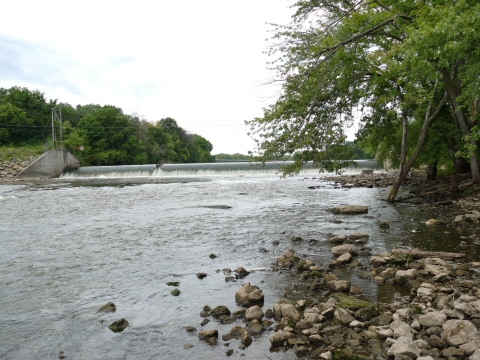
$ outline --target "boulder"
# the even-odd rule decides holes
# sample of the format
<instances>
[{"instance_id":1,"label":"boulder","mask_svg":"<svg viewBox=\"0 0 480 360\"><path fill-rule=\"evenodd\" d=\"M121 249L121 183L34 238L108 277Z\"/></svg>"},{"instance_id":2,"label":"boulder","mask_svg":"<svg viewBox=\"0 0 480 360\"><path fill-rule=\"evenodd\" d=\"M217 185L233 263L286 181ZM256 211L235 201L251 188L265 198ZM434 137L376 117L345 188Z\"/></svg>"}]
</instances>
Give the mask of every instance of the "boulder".
<instances>
[{"instance_id":1,"label":"boulder","mask_svg":"<svg viewBox=\"0 0 480 360\"><path fill-rule=\"evenodd\" d=\"M404 284L410 280L412 280L416 278L418 274L418 270L414 269L410 269L406 270L400 270L396 272L395 277L395 284L399 285L403 285Z\"/></svg>"},{"instance_id":2,"label":"boulder","mask_svg":"<svg viewBox=\"0 0 480 360\"><path fill-rule=\"evenodd\" d=\"M129 322L126 319L122 318L121 319L114 321L109 327L110 330L114 332L121 332L126 328L129 326Z\"/></svg>"},{"instance_id":3,"label":"boulder","mask_svg":"<svg viewBox=\"0 0 480 360\"><path fill-rule=\"evenodd\" d=\"M253 286L249 283L246 283L236 292L235 297L236 302L241 304L242 303L248 301L252 303L260 302L264 300L264 296L262 290L260 290L257 286Z\"/></svg>"},{"instance_id":4,"label":"boulder","mask_svg":"<svg viewBox=\"0 0 480 360\"><path fill-rule=\"evenodd\" d=\"M272 344L281 344L285 341L289 339L294 338L295 336L293 333L281 330L271 335L270 335L269 339Z\"/></svg>"},{"instance_id":5,"label":"boulder","mask_svg":"<svg viewBox=\"0 0 480 360\"><path fill-rule=\"evenodd\" d=\"M356 246L354 246L350 244L342 244L344 245L339 245L334 247L331 249L333 254L337 256L347 253L350 253L351 255L355 255L358 253L355 247Z\"/></svg>"},{"instance_id":6,"label":"boulder","mask_svg":"<svg viewBox=\"0 0 480 360\"><path fill-rule=\"evenodd\" d=\"M353 205L350 205L346 206L341 206L335 207L331 209L334 214L357 214L368 213L368 208L367 206Z\"/></svg>"},{"instance_id":7,"label":"boulder","mask_svg":"<svg viewBox=\"0 0 480 360\"><path fill-rule=\"evenodd\" d=\"M349 253L345 253L341 255L335 260L336 265L337 264L345 264L350 262L352 258L352 255Z\"/></svg>"},{"instance_id":8,"label":"boulder","mask_svg":"<svg viewBox=\"0 0 480 360\"><path fill-rule=\"evenodd\" d=\"M354 321L355 319L348 311L342 308L337 307L334 312L334 320L342 325L347 325Z\"/></svg>"},{"instance_id":9,"label":"boulder","mask_svg":"<svg viewBox=\"0 0 480 360\"><path fill-rule=\"evenodd\" d=\"M423 327L430 327L434 326L441 327L447 320L447 315L443 312L438 311L434 311L426 314L425 315L421 315L418 320Z\"/></svg>"},{"instance_id":10,"label":"boulder","mask_svg":"<svg viewBox=\"0 0 480 360\"><path fill-rule=\"evenodd\" d=\"M443 324L442 329L442 338L451 346L457 346L465 344L472 341L480 339L480 335L474 324L467 320L448 320Z\"/></svg>"},{"instance_id":11,"label":"boulder","mask_svg":"<svg viewBox=\"0 0 480 360\"><path fill-rule=\"evenodd\" d=\"M206 330L199 332L198 337L201 340L206 340L213 337L216 338L218 338L218 331L214 329L210 330Z\"/></svg>"},{"instance_id":12,"label":"boulder","mask_svg":"<svg viewBox=\"0 0 480 360\"><path fill-rule=\"evenodd\" d=\"M255 319L259 321L261 321L262 320L264 316L264 312L262 310L259 306L255 305L247 309L245 315L247 321L250 321Z\"/></svg>"},{"instance_id":13,"label":"boulder","mask_svg":"<svg viewBox=\"0 0 480 360\"><path fill-rule=\"evenodd\" d=\"M218 318L224 315L230 316L231 312L226 306L220 305L222 306L218 306L211 310L210 313L211 315Z\"/></svg>"},{"instance_id":14,"label":"boulder","mask_svg":"<svg viewBox=\"0 0 480 360\"><path fill-rule=\"evenodd\" d=\"M390 356L405 355L415 359L420 356L421 350L415 344L411 338L403 336L398 338L396 342L391 346L387 353L389 357Z\"/></svg>"}]
</instances>

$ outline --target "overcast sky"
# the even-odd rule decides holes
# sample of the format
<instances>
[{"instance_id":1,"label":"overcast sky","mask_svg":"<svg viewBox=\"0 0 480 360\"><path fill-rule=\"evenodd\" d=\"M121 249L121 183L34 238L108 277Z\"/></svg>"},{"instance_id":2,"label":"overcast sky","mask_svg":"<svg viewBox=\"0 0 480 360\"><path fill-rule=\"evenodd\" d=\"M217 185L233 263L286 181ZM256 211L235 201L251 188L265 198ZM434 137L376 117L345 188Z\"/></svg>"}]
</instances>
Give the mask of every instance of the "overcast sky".
<instances>
[{"instance_id":1,"label":"overcast sky","mask_svg":"<svg viewBox=\"0 0 480 360\"><path fill-rule=\"evenodd\" d=\"M213 153L245 153L253 148L253 143L247 136L244 121L262 115L262 108L271 103L277 87L259 87L271 77L266 64L269 59L263 52L267 48L271 27L265 23L288 23L293 10L288 8L292 0L249 0L237 1L225 0L141 1L102 0L90 1L57 1L19 0L2 3L2 19L0 23L0 87L23 86L44 92L46 97L73 105L94 103L102 105L110 104L122 108L127 114L136 113L148 120L158 120L165 117L172 117L186 130L202 135L214 145Z\"/></svg>"}]
</instances>

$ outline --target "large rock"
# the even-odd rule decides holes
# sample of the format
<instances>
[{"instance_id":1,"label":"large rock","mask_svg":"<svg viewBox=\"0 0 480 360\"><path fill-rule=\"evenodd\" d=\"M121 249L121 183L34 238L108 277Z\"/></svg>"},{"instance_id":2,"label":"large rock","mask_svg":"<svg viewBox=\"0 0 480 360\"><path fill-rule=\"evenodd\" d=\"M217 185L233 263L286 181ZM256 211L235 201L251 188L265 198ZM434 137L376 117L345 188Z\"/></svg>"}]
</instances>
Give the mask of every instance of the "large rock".
<instances>
[{"instance_id":1,"label":"large rock","mask_svg":"<svg viewBox=\"0 0 480 360\"><path fill-rule=\"evenodd\" d=\"M284 341L295 337L295 335L293 333L281 330L271 335L270 335L269 339L272 344L282 344Z\"/></svg>"},{"instance_id":2,"label":"large rock","mask_svg":"<svg viewBox=\"0 0 480 360\"><path fill-rule=\"evenodd\" d=\"M335 263L340 265L343 264L349 263L352 259L352 255L351 254L347 252L339 256L335 261Z\"/></svg>"},{"instance_id":3,"label":"large rock","mask_svg":"<svg viewBox=\"0 0 480 360\"><path fill-rule=\"evenodd\" d=\"M480 339L480 335L474 324L467 320L448 320L443 324L442 329L442 337L449 345L453 346L457 346L468 343L468 342Z\"/></svg>"},{"instance_id":4,"label":"large rock","mask_svg":"<svg viewBox=\"0 0 480 360\"><path fill-rule=\"evenodd\" d=\"M409 269L407 270L399 270L395 275L395 284L400 285L402 285L411 280L416 278L419 272L415 269Z\"/></svg>"},{"instance_id":5,"label":"large rock","mask_svg":"<svg viewBox=\"0 0 480 360\"><path fill-rule=\"evenodd\" d=\"M247 321L250 321L255 319L260 321L263 319L264 315L263 311L262 310L259 306L255 305L247 309L245 315Z\"/></svg>"},{"instance_id":6,"label":"large rock","mask_svg":"<svg viewBox=\"0 0 480 360\"><path fill-rule=\"evenodd\" d=\"M368 208L367 206L353 205L350 205L346 206L340 206L332 208L332 212L336 214L357 214L368 213Z\"/></svg>"},{"instance_id":7,"label":"large rock","mask_svg":"<svg viewBox=\"0 0 480 360\"><path fill-rule=\"evenodd\" d=\"M340 236L335 236L328 239L329 242L337 244L342 244L347 241L347 236L345 235L338 235Z\"/></svg>"},{"instance_id":8,"label":"large rock","mask_svg":"<svg viewBox=\"0 0 480 360\"><path fill-rule=\"evenodd\" d=\"M279 317L280 318L285 317L295 322L299 321L301 317L301 315L293 304L275 304L273 308L275 316Z\"/></svg>"},{"instance_id":9,"label":"large rock","mask_svg":"<svg viewBox=\"0 0 480 360\"><path fill-rule=\"evenodd\" d=\"M264 296L262 290L260 290L257 286L253 286L249 283L245 283L242 288L237 291L235 295L235 298L236 302L240 304L246 301L252 302L252 303L264 301Z\"/></svg>"},{"instance_id":10,"label":"large rock","mask_svg":"<svg viewBox=\"0 0 480 360\"><path fill-rule=\"evenodd\" d=\"M394 331L394 338L397 339L403 336L407 337L413 340L414 336L416 332L410 325L399 320L395 320L390 324L390 328Z\"/></svg>"},{"instance_id":11,"label":"large rock","mask_svg":"<svg viewBox=\"0 0 480 360\"><path fill-rule=\"evenodd\" d=\"M334 247L331 249L333 254L337 256L347 253L349 253L352 255L356 255L357 253L356 247L350 244L342 244L344 245L339 245Z\"/></svg>"},{"instance_id":12,"label":"large rock","mask_svg":"<svg viewBox=\"0 0 480 360\"><path fill-rule=\"evenodd\" d=\"M411 338L403 336L397 339L397 340L391 347L387 352L388 356L405 355L415 359L420 356L421 350L415 344Z\"/></svg>"},{"instance_id":13,"label":"large rock","mask_svg":"<svg viewBox=\"0 0 480 360\"><path fill-rule=\"evenodd\" d=\"M443 312L438 311L434 311L426 314L425 315L421 315L418 320L423 327L430 327L434 326L441 327L447 320L447 315Z\"/></svg>"},{"instance_id":14,"label":"large rock","mask_svg":"<svg viewBox=\"0 0 480 360\"><path fill-rule=\"evenodd\" d=\"M334 320L342 325L347 325L356 319L348 312L348 311L342 308L337 307L334 312Z\"/></svg>"},{"instance_id":15,"label":"large rock","mask_svg":"<svg viewBox=\"0 0 480 360\"><path fill-rule=\"evenodd\" d=\"M372 265L376 266L385 265L387 264L387 260L383 257L375 255L374 255L370 257L369 262Z\"/></svg>"}]
</instances>

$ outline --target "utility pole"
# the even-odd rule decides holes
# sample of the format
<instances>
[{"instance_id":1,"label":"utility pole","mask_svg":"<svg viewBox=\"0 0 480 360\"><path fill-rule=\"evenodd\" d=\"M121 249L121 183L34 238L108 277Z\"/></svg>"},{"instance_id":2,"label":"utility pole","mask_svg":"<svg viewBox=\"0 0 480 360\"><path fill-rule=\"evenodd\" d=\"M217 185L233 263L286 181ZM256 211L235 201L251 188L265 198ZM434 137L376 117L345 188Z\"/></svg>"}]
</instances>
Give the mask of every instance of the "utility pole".
<instances>
[{"instance_id":1,"label":"utility pole","mask_svg":"<svg viewBox=\"0 0 480 360\"><path fill-rule=\"evenodd\" d=\"M55 108L52 108L52 149L55 145L55 131L54 124Z\"/></svg>"},{"instance_id":2,"label":"utility pole","mask_svg":"<svg viewBox=\"0 0 480 360\"><path fill-rule=\"evenodd\" d=\"M59 120L60 122L60 142L61 144L63 140L62 133L62 117L61 104L59 108L60 116Z\"/></svg>"}]
</instances>

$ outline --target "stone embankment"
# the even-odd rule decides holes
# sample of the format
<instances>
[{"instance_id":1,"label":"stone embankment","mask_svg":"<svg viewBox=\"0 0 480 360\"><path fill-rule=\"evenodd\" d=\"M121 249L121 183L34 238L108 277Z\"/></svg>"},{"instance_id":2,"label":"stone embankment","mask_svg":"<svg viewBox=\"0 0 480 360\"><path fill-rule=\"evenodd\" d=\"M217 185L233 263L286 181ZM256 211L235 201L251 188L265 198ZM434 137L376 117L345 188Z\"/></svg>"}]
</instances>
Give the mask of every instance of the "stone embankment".
<instances>
[{"instance_id":1,"label":"stone embankment","mask_svg":"<svg viewBox=\"0 0 480 360\"><path fill-rule=\"evenodd\" d=\"M32 156L28 158L15 159L13 158L9 160L0 160L0 182L5 181L16 181L16 175L27 167L38 158Z\"/></svg>"}]
</instances>

